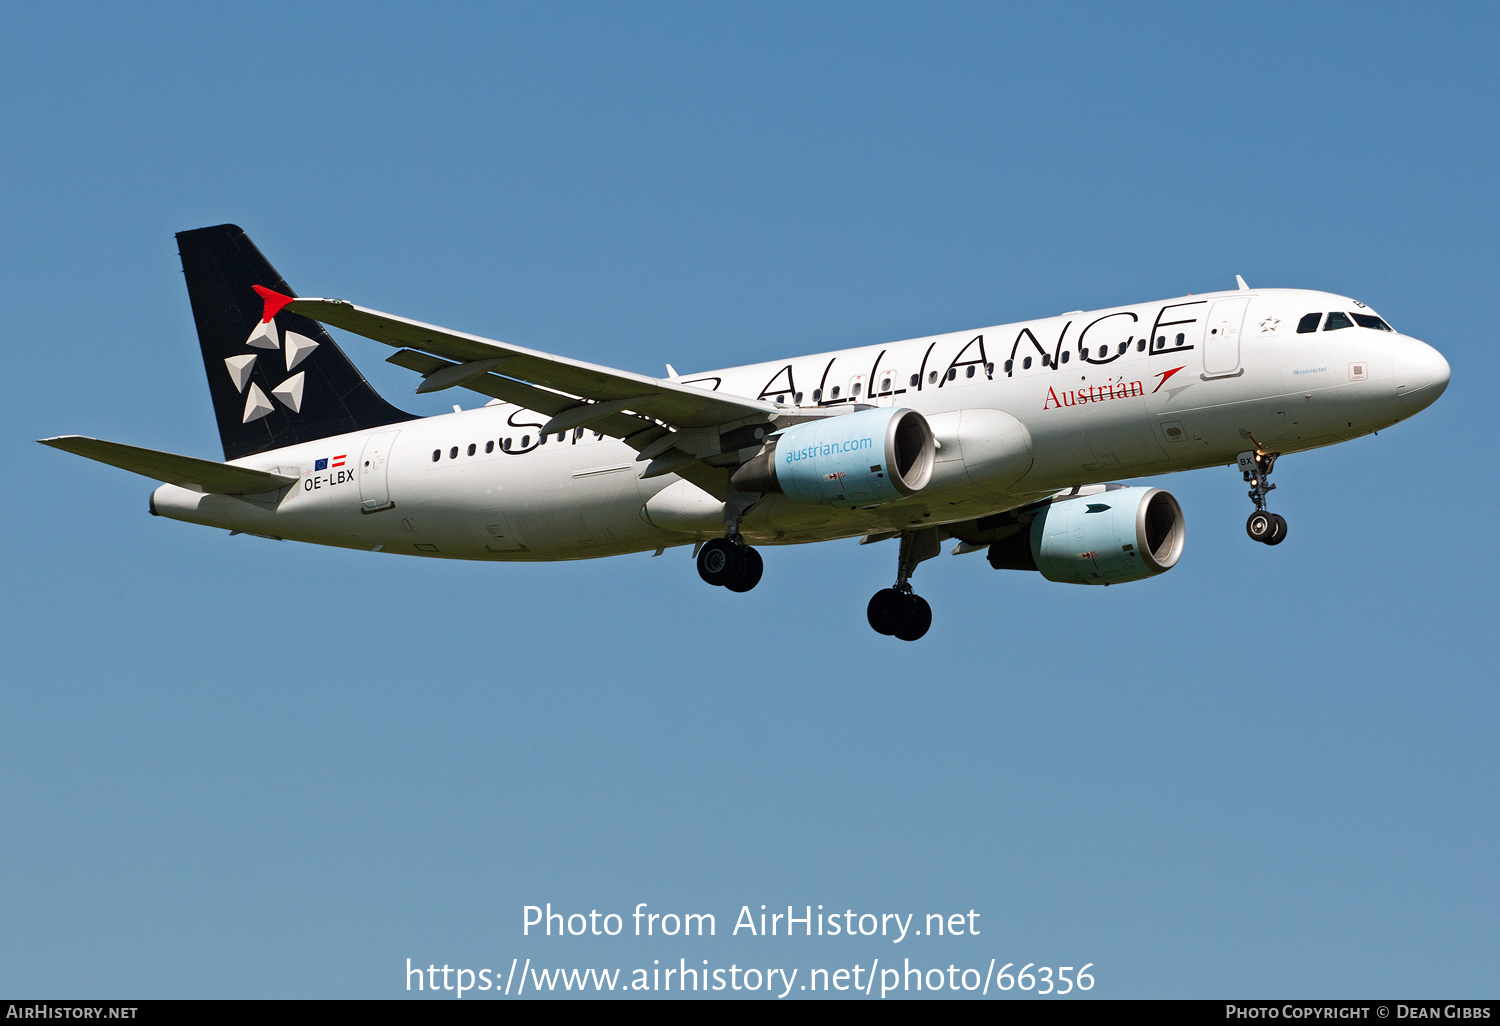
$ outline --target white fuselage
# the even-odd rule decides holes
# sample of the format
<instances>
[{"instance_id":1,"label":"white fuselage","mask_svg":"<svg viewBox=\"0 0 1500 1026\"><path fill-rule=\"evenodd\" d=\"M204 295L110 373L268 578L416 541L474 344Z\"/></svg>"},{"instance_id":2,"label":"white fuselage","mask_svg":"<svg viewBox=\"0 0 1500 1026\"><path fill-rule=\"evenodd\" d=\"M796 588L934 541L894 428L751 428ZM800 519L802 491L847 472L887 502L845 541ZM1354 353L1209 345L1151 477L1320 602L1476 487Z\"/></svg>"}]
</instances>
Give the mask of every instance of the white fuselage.
<instances>
[{"instance_id":1,"label":"white fuselage","mask_svg":"<svg viewBox=\"0 0 1500 1026\"><path fill-rule=\"evenodd\" d=\"M914 496L874 508L853 510L802 505L772 494L749 511L740 529L755 544L792 544L951 523L988 515L1070 486L1227 464L1247 448L1285 453L1332 444L1394 424L1430 404L1447 380L1447 363L1427 345L1400 333L1363 327L1297 333L1298 321L1312 311L1372 312L1349 298L1302 290L1253 290L1209 294L978 329L685 376L683 383L800 408L849 403L912 408L927 417L953 470ZM624 441L580 429L538 440L546 416L499 403L262 453L234 464L296 477L300 484L262 496L207 495L165 484L151 498L159 515L233 530L331 545L451 558L510 560L574 559L653 549L723 535L722 503L676 475L642 479L646 465ZM969 458L992 410L1023 426L1024 460L1012 451L1004 473L985 477Z\"/></svg>"}]
</instances>

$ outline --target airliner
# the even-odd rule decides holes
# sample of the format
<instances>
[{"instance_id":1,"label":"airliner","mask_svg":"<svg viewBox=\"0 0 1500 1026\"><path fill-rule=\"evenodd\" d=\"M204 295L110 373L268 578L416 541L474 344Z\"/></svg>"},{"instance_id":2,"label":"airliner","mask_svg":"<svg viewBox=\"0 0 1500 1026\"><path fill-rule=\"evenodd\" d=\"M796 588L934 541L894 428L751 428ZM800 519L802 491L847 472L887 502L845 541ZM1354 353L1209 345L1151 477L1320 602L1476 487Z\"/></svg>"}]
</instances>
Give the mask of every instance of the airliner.
<instances>
[{"instance_id":1,"label":"airliner","mask_svg":"<svg viewBox=\"0 0 1500 1026\"><path fill-rule=\"evenodd\" d=\"M45 444L162 482L149 497L150 514L249 535L411 556L502 561L583 559L693 545L698 574L708 584L746 593L762 578L761 547L837 540L898 541L894 583L868 600L867 621L879 634L914 642L929 630L933 611L910 583L915 570L951 540L953 555L984 551L993 569L1037 572L1051 582L1105 586L1151 578L1176 566L1186 543L1184 511L1171 492L1122 480L1217 466L1236 466L1249 486L1248 537L1272 547L1287 538L1287 521L1267 507L1278 457L1356 438L1400 422L1432 404L1448 386L1450 367L1438 350L1397 330L1362 301L1318 290L1237 288L688 374L640 375L432 325L332 298L299 298L238 225L219 225L176 235L224 454L224 463L74 435L40 439ZM483 404L427 418L403 412L379 396L323 327L327 324L393 347L389 362L420 375L417 394L457 389L483 397Z\"/></svg>"}]
</instances>

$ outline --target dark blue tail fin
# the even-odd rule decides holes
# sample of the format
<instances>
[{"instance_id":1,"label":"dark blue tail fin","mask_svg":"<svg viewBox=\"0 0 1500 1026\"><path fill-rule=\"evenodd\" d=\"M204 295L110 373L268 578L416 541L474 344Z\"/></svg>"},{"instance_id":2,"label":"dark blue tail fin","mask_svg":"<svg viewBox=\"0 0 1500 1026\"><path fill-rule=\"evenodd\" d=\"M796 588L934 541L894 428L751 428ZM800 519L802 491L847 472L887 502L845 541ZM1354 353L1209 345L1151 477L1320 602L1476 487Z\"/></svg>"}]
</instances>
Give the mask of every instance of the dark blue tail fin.
<instances>
[{"instance_id":1,"label":"dark blue tail fin","mask_svg":"<svg viewBox=\"0 0 1500 1026\"><path fill-rule=\"evenodd\" d=\"M220 225L176 234L226 461L338 434L414 419L381 398L319 323L282 309L267 322L262 316L269 308L255 289L256 285L289 296L296 295L238 225Z\"/></svg>"}]
</instances>

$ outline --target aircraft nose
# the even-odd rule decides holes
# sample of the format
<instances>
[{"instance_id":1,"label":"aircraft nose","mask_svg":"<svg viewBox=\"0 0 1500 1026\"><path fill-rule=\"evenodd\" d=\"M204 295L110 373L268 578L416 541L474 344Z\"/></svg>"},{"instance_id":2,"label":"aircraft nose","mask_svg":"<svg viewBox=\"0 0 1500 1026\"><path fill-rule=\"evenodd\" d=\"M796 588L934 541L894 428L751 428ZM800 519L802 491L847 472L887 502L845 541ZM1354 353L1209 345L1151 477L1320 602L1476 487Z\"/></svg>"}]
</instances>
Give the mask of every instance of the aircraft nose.
<instances>
[{"instance_id":1,"label":"aircraft nose","mask_svg":"<svg viewBox=\"0 0 1500 1026\"><path fill-rule=\"evenodd\" d=\"M1437 400L1445 390L1450 378L1449 362L1434 348L1416 339L1408 339L1398 345L1393 355L1394 384L1401 402L1413 413L1421 411Z\"/></svg>"}]
</instances>

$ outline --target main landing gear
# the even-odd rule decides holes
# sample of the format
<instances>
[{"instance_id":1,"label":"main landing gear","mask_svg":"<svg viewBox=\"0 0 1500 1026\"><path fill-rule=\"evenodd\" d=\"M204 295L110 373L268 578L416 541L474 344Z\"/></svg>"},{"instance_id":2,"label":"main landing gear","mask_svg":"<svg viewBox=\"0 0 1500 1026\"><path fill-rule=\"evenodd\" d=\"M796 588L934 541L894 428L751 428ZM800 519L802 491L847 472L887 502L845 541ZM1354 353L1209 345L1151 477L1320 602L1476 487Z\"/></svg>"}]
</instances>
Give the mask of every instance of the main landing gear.
<instances>
[{"instance_id":1,"label":"main landing gear","mask_svg":"<svg viewBox=\"0 0 1500 1026\"><path fill-rule=\"evenodd\" d=\"M757 550L746 544L738 536L734 539L720 538L710 540L702 546L697 557L697 569L703 580L711 585L724 587L733 592L747 592L756 586L763 574L763 560Z\"/></svg>"},{"instance_id":2,"label":"main landing gear","mask_svg":"<svg viewBox=\"0 0 1500 1026\"><path fill-rule=\"evenodd\" d=\"M731 488L724 507L725 537L709 540L697 552L696 563L699 574L706 583L740 593L748 592L758 584L763 574L763 560L759 553L746 543L739 529L741 518L762 497L758 494L741 493Z\"/></svg>"},{"instance_id":3,"label":"main landing gear","mask_svg":"<svg viewBox=\"0 0 1500 1026\"><path fill-rule=\"evenodd\" d=\"M872 628L878 633L907 641L916 641L925 635L931 626L932 612L930 605L914 592L908 580L919 562L938 555L940 547L937 530L932 528L902 533L896 586L878 591L868 603L867 618Z\"/></svg>"},{"instance_id":4,"label":"main landing gear","mask_svg":"<svg viewBox=\"0 0 1500 1026\"><path fill-rule=\"evenodd\" d=\"M1251 539L1269 545L1279 545L1286 537L1288 523L1282 516L1266 511L1266 495L1277 486L1268 481L1279 453L1261 453L1257 449L1238 454L1238 463L1245 480L1252 486L1248 494L1256 508L1246 522L1246 531Z\"/></svg>"}]
</instances>

